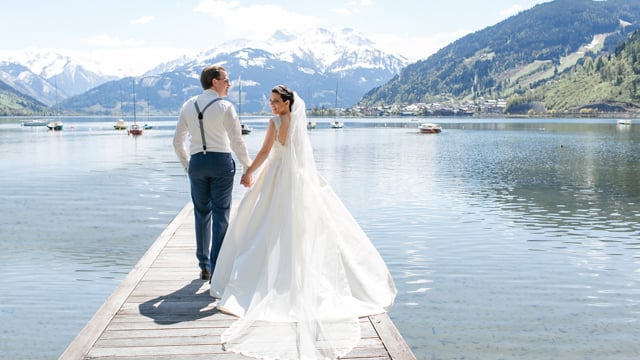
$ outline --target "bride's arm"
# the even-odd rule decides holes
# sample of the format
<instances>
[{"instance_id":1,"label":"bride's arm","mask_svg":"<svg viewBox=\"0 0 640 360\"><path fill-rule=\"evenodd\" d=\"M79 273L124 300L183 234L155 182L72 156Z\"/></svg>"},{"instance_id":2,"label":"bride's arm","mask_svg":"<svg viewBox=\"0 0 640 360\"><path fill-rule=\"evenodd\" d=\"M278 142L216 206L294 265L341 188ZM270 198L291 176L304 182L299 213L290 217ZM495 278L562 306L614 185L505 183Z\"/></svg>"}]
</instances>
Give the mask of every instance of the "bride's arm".
<instances>
[{"instance_id":1,"label":"bride's arm","mask_svg":"<svg viewBox=\"0 0 640 360\"><path fill-rule=\"evenodd\" d=\"M251 165L246 171L245 174L251 176L264 162L267 158L275 141L276 137L276 133L275 126L272 119L270 120L261 149L259 151L256 155Z\"/></svg>"}]
</instances>

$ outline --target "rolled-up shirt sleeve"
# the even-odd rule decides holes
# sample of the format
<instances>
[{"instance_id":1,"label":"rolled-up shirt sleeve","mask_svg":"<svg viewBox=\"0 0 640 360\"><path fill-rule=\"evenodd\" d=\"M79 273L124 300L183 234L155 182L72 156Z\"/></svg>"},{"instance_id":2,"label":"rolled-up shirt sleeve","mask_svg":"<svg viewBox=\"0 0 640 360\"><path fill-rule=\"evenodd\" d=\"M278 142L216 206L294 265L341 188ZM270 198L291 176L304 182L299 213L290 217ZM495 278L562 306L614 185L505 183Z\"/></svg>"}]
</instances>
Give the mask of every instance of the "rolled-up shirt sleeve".
<instances>
[{"instance_id":1,"label":"rolled-up shirt sleeve","mask_svg":"<svg viewBox=\"0 0 640 360\"><path fill-rule=\"evenodd\" d=\"M176 127L173 140L173 146L176 154L179 160L183 166L185 170L188 170L189 159L190 155L187 151L187 140L189 132L186 117L184 114L184 107L180 113L180 115Z\"/></svg>"}]
</instances>

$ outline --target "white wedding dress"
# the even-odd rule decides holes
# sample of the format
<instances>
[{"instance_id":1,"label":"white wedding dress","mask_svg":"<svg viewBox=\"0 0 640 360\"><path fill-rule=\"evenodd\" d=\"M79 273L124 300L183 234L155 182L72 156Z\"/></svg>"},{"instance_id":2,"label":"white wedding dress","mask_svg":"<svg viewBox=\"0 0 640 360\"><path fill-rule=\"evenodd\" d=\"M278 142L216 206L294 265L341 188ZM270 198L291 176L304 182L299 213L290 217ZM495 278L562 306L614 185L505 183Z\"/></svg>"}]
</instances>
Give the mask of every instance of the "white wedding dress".
<instances>
[{"instance_id":1,"label":"white wedding dress","mask_svg":"<svg viewBox=\"0 0 640 360\"><path fill-rule=\"evenodd\" d=\"M252 188L247 191L230 223L211 281L211 295L220 299L217 309L240 318L220 336L226 350L266 359L334 359L349 352L360 341L360 327L358 317L382 313L391 307L397 291L385 263L367 236L328 184L317 171L306 129L305 103L295 94L290 126L285 146L276 140L270 154ZM280 119L275 117L271 119L279 131Z\"/></svg>"}]
</instances>

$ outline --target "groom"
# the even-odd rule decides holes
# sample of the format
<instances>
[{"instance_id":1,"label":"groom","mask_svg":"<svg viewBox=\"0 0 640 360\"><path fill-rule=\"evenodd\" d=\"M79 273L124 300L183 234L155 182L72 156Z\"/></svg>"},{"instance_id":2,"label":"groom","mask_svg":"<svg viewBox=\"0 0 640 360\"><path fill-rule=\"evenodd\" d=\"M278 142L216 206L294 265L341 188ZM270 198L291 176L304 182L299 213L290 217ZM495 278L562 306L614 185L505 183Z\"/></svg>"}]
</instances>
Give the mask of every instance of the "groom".
<instances>
[{"instance_id":1,"label":"groom","mask_svg":"<svg viewBox=\"0 0 640 360\"><path fill-rule=\"evenodd\" d=\"M196 256L199 263L201 280L209 280L214 269L220 248L228 227L234 178L236 170L234 160L231 155L232 150L245 170L252 164L241 133L241 125L233 104L223 98L227 96L231 84L225 69L220 66L207 66L201 73L200 79L204 92L189 99L182 105L173 140L174 149L179 159L189 176L191 195L194 208L196 241L197 245Z\"/></svg>"}]
</instances>

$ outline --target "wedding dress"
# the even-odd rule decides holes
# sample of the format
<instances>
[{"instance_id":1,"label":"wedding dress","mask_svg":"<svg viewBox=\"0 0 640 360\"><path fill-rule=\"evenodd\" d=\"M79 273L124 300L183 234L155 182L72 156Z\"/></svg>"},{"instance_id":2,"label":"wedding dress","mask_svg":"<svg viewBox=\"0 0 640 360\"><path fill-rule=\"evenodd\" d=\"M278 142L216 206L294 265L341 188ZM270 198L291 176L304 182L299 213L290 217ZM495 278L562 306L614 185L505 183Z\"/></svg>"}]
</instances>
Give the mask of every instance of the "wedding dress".
<instances>
[{"instance_id":1,"label":"wedding dress","mask_svg":"<svg viewBox=\"0 0 640 360\"><path fill-rule=\"evenodd\" d=\"M284 146L277 139L252 188L247 191L230 223L211 281L210 295L219 298L218 310L240 317L220 336L225 350L266 359L334 359L349 352L360 341L360 327L358 317L382 313L391 307L397 292L390 274L383 260L364 232L328 184L317 171L306 127L305 103L295 93L289 132ZM271 119L278 131L281 126L278 116Z\"/></svg>"}]
</instances>

